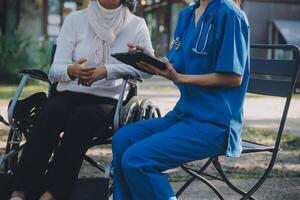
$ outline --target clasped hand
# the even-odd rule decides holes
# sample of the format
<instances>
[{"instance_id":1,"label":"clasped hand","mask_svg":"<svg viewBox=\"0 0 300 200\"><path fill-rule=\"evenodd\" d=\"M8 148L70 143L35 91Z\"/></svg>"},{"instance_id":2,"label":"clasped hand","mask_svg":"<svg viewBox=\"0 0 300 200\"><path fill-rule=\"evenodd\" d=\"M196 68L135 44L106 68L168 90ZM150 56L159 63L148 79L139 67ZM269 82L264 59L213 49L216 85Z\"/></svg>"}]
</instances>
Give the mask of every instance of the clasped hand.
<instances>
[{"instance_id":1,"label":"clasped hand","mask_svg":"<svg viewBox=\"0 0 300 200\"><path fill-rule=\"evenodd\" d=\"M106 77L107 72L105 66L98 67L92 66L85 66L85 64L87 61L87 59L86 58L82 58L76 62L68 67L68 74L72 80L77 79L78 79L78 85L82 85L90 88L93 83Z\"/></svg>"}]
</instances>

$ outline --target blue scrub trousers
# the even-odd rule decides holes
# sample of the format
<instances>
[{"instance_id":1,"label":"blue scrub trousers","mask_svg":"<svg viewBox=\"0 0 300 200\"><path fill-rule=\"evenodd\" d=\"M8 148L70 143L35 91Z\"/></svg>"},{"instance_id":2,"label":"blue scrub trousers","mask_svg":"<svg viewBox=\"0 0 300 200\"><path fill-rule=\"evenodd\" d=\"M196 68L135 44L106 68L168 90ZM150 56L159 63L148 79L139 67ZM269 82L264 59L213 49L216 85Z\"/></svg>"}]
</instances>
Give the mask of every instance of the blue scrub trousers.
<instances>
[{"instance_id":1,"label":"blue scrub trousers","mask_svg":"<svg viewBox=\"0 0 300 200\"><path fill-rule=\"evenodd\" d=\"M208 123L199 123L188 121L182 121L173 116L167 116L163 118L159 118L138 122L121 128L113 137L113 151L114 173L114 200L168 200L175 195L168 181L168 177L161 172L169 169L177 167L185 163L210 157L224 154L226 150L227 135L225 129L218 128Z\"/></svg>"}]
</instances>

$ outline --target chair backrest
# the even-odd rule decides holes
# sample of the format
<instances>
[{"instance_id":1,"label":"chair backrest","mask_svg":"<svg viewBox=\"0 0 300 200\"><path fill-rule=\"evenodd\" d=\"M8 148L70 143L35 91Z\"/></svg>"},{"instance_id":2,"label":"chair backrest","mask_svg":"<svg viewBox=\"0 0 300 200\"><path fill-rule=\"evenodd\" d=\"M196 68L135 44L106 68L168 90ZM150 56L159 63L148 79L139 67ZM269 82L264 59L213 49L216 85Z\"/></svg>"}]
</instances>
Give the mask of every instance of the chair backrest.
<instances>
[{"instance_id":1,"label":"chair backrest","mask_svg":"<svg viewBox=\"0 0 300 200\"><path fill-rule=\"evenodd\" d=\"M288 112L290 103L292 97L299 72L300 60L300 51L297 46L289 45L251 45L251 50L254 51L264 50L273 51L278 50L285 51L289 51L293 52L293 59L288 60L278 59L255 58L251 58L250 76L248 88L248 93L280 97L286 98L286 100L277 136L276 140L275 149L279 149L280 142Z\"/></svg>"},{"instance_id":2,"label":"chair backrest","mask_svg":"<svg viewBox=\"0 0 300 200\"><path fill-rule=\"evenodd\" d=\"M289 60L269 59L255 58L251 58L251 69L250 67L251 74L249 82L248 91L250 93L266 95L283 97L287 97L292 94L297 76L299 65L299 51L298 47L289 45L252 45L251 48L253 50L261 49L278 50L290 50L294 51L294 59Z\"/></svg>"}]
</instances>

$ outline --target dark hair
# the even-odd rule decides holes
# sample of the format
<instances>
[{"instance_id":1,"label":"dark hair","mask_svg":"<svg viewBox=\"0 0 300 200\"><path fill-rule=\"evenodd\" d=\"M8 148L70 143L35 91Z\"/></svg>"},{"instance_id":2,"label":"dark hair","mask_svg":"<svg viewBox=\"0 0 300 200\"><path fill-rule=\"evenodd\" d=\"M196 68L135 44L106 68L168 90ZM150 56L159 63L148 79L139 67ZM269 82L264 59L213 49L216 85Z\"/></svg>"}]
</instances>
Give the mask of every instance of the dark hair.
<instances>
[{"instance_id":1,"label":"dark hair","mask_svg":"<svg viewBox=\"0 0 300 200\"><path fill-rule=\"evenodd\" d=\"M136 11L137 1L135 0L122 0L121 2L127 6L131 12L135 12Z\"/></svg>"}]
</instances>

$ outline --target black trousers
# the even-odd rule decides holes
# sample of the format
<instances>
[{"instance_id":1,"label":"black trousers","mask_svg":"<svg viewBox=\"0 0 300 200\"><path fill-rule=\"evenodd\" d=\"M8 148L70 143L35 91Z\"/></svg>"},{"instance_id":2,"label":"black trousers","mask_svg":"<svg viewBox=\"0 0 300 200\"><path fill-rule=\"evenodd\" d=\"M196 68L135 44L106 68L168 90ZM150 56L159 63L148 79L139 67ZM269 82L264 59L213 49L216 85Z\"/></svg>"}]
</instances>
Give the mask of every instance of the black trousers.
<instances>
[{"instance_id":1,"label":"black trousers","mask_svg":"<svg viewBox=\"0 0 300 200\"><path fill-rule=\"evenodd\" d=\"M76 182L79 171L82 164L83 158L92 140L95 136L100 137L110 137L104 133L99 133L100 130L112 123L116 102L116 100L109 98L99 97L87 94L68 92L59 92L56 96L49 99L44 107L40 116L36 121L22 153L16 175L16 189L24 191L33 199L38 198L43 192L47 190L53 193L58 200L67 200L69 197ZM54 151L54 156L52 161L49 165L49 160ZM64 132L61 141L59 135Z\"/></svg>"}]
</instances>

